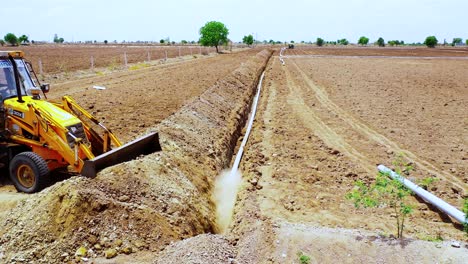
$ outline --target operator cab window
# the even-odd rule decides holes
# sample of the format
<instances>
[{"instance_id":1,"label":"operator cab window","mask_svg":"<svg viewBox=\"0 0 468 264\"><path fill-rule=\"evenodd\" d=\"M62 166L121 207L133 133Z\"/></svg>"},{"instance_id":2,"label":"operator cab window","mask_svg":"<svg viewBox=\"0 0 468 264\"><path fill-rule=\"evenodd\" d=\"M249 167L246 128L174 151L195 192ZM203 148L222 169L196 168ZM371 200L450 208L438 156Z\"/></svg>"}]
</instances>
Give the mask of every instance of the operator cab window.
<instances>
[{"instance_id":1,"label":"operator cab window","mask_svg":"<svg viewBox=\"0 0 468 264\"><path fill-rule=\"evenodd\" d=\"M2 101L13 97L17 96L17 91L15 87L14 71L11 62L7 59L0 59L0 96L2 97ZM14 59L18 67L20 88L22 95L31 95L30 90L35 87L28 72L25 64L23 60L19 59Z\"/></svg>"}]
</instances>

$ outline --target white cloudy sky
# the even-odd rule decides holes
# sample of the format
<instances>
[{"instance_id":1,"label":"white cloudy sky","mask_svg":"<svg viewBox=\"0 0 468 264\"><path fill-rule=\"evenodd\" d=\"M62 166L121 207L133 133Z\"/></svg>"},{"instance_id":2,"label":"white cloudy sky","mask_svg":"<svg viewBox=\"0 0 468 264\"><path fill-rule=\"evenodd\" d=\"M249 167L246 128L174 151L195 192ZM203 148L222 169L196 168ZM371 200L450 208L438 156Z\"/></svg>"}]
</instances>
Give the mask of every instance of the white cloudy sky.
<instances>
[{"instance_id":1,"label":"white cloudy sky","mask_svg":"<svg viewBox=\"0 0 468 264\"><path fill-rule=\"evenodd\" d=\"M67 41L88 40L128 40L157 40L168 37L174 41L198 39L198 30L207 21L216 20L225 23L230 31L229 38L237 42L245 35L252 33L257 34L259 40L270 39L285 41L314 41L318 36L330 41L345 37L353 43L362 35L369 37L373 41L381 36L386 40L397 39L409 42L423 42L426 36L434 35L441 41L446 38L449 43L454 37L468 38L468 0L287 0L237 0L233 1L213 0L153 0L1 0L0 5L1 18L0 31L0 38L9 32L29 35L30 40L52 40L55 32Z\"/></svg>"}]
</instances>

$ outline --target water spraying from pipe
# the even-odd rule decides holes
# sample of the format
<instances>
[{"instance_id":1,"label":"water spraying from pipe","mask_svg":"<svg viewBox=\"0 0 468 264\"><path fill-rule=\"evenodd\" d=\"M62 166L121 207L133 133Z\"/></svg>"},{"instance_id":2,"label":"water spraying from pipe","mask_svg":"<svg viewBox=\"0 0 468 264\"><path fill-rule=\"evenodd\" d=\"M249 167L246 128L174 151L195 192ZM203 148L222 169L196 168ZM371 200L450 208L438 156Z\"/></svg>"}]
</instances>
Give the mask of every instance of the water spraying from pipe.
<instances>
[{"instance_id":1,"label":"water spraying from pipe","mask_svg":"<svg viewBox=\"0 0 468 264\"><path fill-rule=\"evenodd\" d=\"M216 204L216 214L218 233L224 233L227 229L232 219L235 202L236 202L238 189L242 179L241 172L237 170L224 170L218 178L215 184L213 195L213 199Z\"/></svg>"},{"instance_id":2,"label":"water spraying from pipe","mask_svg":"<svg viewBox=\"0 0 468 264\"><path fill-rule=\"evenodd\" d=\"M243 153L244 149L251 131L256 112L262 84L264 76L264 71L261 76L257 87L257 91L252 104L252 110L249 118L246 132L235 159L233 166L230 170L223 171L220 176L216 179L215 186L215 190L213 194L213 199L216 204L216 213L218 232L223 233L226 231L232 219L234 207L237 196L238 188L241 182L241 174L238 169Z\"/></svg>"}]
</instances>

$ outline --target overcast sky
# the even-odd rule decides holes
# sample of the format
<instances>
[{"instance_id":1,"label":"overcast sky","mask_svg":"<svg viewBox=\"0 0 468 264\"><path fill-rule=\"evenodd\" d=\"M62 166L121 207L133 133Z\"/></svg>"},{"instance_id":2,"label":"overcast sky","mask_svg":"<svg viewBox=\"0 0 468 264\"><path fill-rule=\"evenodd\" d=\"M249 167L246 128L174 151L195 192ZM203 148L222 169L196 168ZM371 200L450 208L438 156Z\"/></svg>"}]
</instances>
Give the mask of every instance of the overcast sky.
<instances>
[{"instance_id":1,"label":"overcast sky","mask_svg":"<svg viewBox=\"0 0 468 264\"><path fill-rule=\"evenodd\" d=\"M315 41L318 36L330 41L343 37L355 43L360 36L368 36L373 43L380 36L387 40L403 40L407 42L423 42L426 36L435 35L441 43L445 38L449 43L455 37L468 38L468 0L281 0L236 0L232 1L214 0L153 0L2 0L0 6L1 17L0 38L10 32L18 35L27 34L30 40L43 40L52 41L54 33L68 41L89 40L127 41L146 40L158 41L167 37L174 41L187 40L198 40L200 27L208 21L214 20L223 22L230 31L229 38L235 41L240 41L244 35L252 33L260 40L299 41Z\"/></svg>"}]
</instances>

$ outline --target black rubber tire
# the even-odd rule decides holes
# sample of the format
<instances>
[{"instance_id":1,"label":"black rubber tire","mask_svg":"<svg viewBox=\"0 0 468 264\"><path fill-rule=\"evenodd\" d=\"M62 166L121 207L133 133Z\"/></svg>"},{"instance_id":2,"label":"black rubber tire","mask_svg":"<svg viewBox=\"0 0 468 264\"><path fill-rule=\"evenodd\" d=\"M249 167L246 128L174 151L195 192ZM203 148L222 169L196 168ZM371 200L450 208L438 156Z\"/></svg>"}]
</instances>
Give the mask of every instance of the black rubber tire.
<instances>
[{"instance_id":1,"label":"black rubber tire","mask_svg":"<svg viewBox=\"0 0 468 264\"><path fill-rule=\"evenodd\" d=\"M49 179L49 170L46 161L42 157L37 154L33 152L23 152L16 155L11 161L9 167L10 177L17 190L23 192L28 193L32 193L37 192L41 190L46 187ZM19 169L28 171L33 182L28 186L22 184L18 177Z\"/></svg>"}]
</instances>

